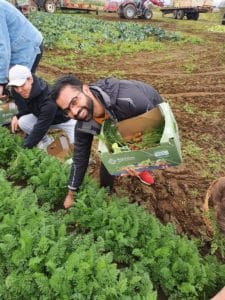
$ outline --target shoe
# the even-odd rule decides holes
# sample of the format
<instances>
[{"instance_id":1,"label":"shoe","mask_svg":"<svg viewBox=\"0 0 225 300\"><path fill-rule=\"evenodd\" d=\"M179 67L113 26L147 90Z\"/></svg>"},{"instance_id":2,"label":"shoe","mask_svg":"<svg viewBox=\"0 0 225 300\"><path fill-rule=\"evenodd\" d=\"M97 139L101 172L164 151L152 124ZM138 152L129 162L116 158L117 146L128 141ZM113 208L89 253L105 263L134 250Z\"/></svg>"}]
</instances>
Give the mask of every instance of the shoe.
<instances>
[{"instance_id":1,"label":"shoe","mask_svg":"<svg viewBox=\"0 0 225 300\"><path fill-rule=\"evenodd\" d=\"M139 178L141 182L147 185L151 185L154 184L154 179L150 173L150 172L145 170L145 171L140 172L137 177Z\"/></svg>"}]
</instances>

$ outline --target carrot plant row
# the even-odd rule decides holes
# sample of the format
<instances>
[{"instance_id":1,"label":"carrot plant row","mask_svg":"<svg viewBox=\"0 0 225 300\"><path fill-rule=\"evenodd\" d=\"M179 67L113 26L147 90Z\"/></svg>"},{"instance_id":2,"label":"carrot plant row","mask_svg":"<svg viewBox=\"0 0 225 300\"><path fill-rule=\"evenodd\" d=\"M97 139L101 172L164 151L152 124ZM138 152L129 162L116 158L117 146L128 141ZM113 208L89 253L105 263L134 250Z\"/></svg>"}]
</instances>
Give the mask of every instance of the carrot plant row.
<instances>
[{"instance_id":1,"label":"carrot plant row","mask_svg":"<svg viewBox=\"0 0 225 300\"><path fill-rule=\"evenodd\" d=\"M120 199L115 195L109 196L106 190L99 188L96 182L87 177L76 197L76 205L67 212L56 208L63 200L66 190L66 182L69 167L38 149L26 150L21 148L19 139L15 138L4 128L0 128L1 149L0 154L0 167L6 170L0 172L0 253L1 257L0 280L0 299L41 299L45 300L60 299L145 299L156 300L159 286L169 299L207 299L217 292L225 280L225 265L218 262L214 256L201 257L195 242L190 240L185 236L178 235L172 225L162 225L156 217L150 215L142 208L134 204L130 204L127 199Z\"/></svg>"}]
</instances>

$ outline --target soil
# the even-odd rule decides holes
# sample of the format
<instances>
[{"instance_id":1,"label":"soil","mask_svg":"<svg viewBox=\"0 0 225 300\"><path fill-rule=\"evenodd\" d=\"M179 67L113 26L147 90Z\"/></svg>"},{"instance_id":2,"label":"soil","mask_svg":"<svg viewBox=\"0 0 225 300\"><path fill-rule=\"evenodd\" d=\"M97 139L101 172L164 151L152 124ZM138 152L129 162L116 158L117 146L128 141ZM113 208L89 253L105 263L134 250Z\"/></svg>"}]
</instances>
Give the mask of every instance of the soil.
<instances>
[{"instance_id":1,"label":"soil","mask_svg":"<svg viewBox=\"0 0 225 300\"><path fill-rule=\"evenodd\" d=\"M201 38L205 43L189 43L177 45L167 42L168 53L160 51L136 53L124 55L120 58L113 57L105 59L93 58L76 61L76 75L87 83L98 79L98 74L111 74L116 71L122 71L122 78L141 80L150 84L170 103L178 124L184 159L180 166L152 172L155 182L152 186L146 186L134 177L116 177L115 190L119 196L128 196L131 202L143 206L149 213L154 214L164 223L173 222L179 233L184 233L191 237L200 237L207 240L210 236L210 228L203 215L202 208L207 189L212 181L221 176L225 176L224 165L225 141L225 51L225 34L202 32L192 26L188 26L187 22L171 20L171 24L161 19L151 20L151 24L171 31L178 30L188 35L192 34ZM71 70L62 70L41 64L40 69L41 74L50 74L55 77L63 73L67 73ZM99 160L93 148L92 156L96 162L89 167L89 172L98 179ZM189 143L199 147L201 151L200 155L193 155L186 150ZM113 20L119 20L115 14L105 14L97 17L102 19ZM208 163L210 158L212 163L212 152L216 156L212 164ZM90 72L87 71L87 66L90 66ZM142 19L135 22L144 22Z\"/></svg>"}]
</instances>

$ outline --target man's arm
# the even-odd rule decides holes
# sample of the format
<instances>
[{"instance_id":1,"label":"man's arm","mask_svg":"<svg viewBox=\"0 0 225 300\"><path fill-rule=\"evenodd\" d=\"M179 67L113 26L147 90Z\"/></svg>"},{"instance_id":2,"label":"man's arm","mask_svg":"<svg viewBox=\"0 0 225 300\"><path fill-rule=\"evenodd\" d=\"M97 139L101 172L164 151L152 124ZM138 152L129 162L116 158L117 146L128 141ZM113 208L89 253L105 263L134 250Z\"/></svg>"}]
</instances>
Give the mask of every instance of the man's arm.
<instances>
[{"instance_id":1,"label":"man's arm","mask_svg":"<svg viewBox=\"0 0 225 300\"><path fill-rule=\"evenodd\" d=\"M47 132L54 119L56 113L57 107L54 102L47 101L41 108L41 112L39 116L38 115L38 120L36 124L34 126L32 131L29 136L25 139L24 147L29 148L31 148L38 144Z\"/></svg>"},{"instance_id":2,"label":"man's arm","mask_svg":"<svg viewBox=\"0 0 225 300\"><path fill-rule=\"evenodd\" d=\"M6 84L8 80L7 78L10 64L11 52L10 40L8 30L7 24L5 16L4 11L1 11L0 14L0 98L2 98L4 90L4 84Z\"/></svg>"},{"instance_id":3,"label":"man's arm","mask_svg":"<svg viewBox=\"0 0 225 300\"><path fill-rule=\"evenodd\" d=\"M18 120L17 116L14 116L11 121L11 129L12 133L16 133L16 132L18 129Z\"/></svg>"},{"instance_id":4,"label":"man's arm","mask_svg":"<svg viewBox=\"0 0 225 300\"><path fill-rule=\"evenodd\" d=\"M4 92L4 85L1 85L0 83L0 99L5 97Z\"/></svg>"},{"instance_id":5,"label":"man's arm","mask_svg":"<svg viewBox=\"0 0 225 300\"><path fill-rule=\"evenodd\" d=\"M73 163L71 167L71 169L68 187L68 193L64 201L64 208L68 208L72 206L74 202L75 193L79 188L82 182L86 172L88 166L91 149L91 147L93 139L93 135L88 133L80 132L81 131L75 129L75 145L74 150Z\"/></svg>"}]
</instances>

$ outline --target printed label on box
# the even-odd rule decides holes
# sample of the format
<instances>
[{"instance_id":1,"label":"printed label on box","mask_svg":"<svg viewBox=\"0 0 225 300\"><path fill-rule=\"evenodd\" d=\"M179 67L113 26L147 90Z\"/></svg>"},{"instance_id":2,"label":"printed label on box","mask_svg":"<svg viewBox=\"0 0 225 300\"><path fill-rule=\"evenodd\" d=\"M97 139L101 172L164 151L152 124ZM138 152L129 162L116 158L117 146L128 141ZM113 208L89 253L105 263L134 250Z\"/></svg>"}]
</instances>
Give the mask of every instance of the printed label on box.
<instances>
[{"instance_id":1,"label":"printed label on box","mask_svg":"<svg viewBox=\"0 0 225 300\"><path fill-rule=\"evenodd\" d=\"M169 156L169 151L168 150L164 150L162 151L158 151L154 153L154 156L157 157L162 157Z\"/></svg>"}]
</instances>

